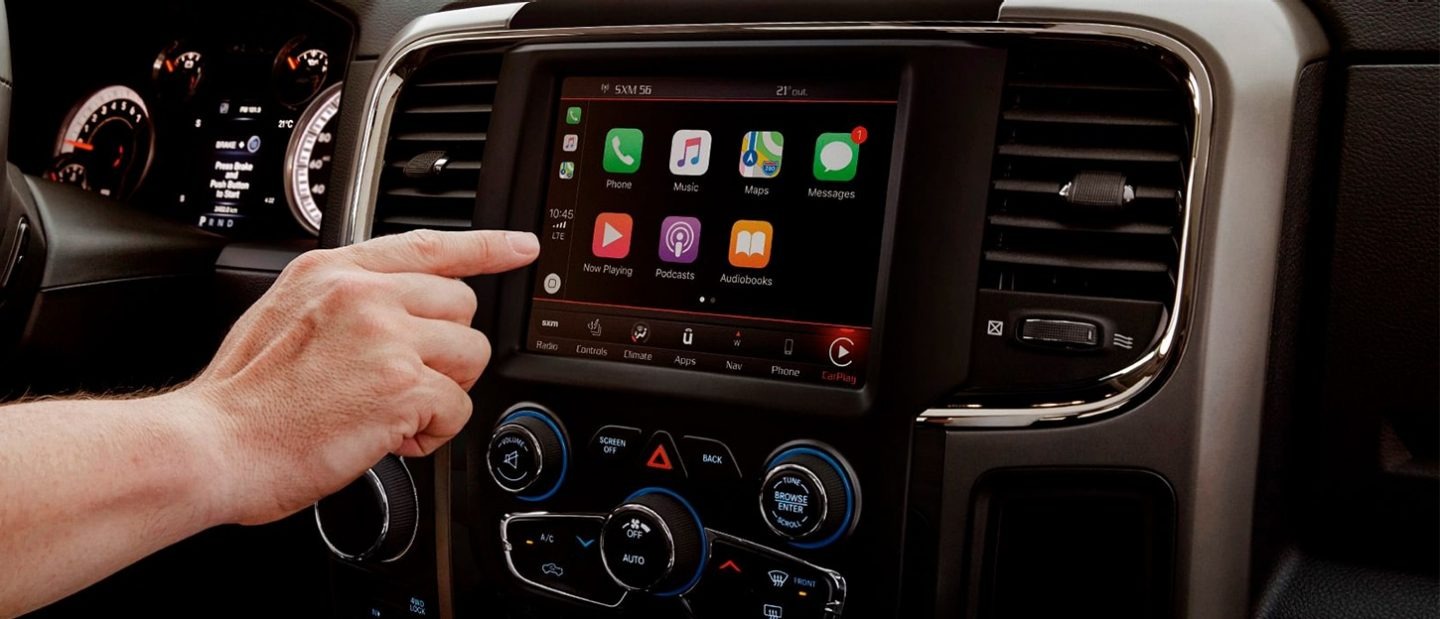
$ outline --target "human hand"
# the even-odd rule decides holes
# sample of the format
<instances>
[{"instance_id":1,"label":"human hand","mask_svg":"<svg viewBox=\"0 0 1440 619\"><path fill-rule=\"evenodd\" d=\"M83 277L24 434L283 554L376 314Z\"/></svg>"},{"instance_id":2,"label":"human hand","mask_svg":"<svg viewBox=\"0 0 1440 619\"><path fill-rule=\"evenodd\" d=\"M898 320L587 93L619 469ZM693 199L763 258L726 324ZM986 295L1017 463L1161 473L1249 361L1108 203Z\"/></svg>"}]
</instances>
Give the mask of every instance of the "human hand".
<instances>
[{"instance_id":1,"label":"human hand","mask_svg":"<svg viewBox=\"0 0 1440 619\"><path fill-rule=\"evenodd\" d=\"M337 249L308 252L295 260L261 299L237 321L206 371L175 395L190 399L210 425L224 479L214 487L212 506L218 522L261 523L282 518L341 488L388 453L414 458L429 454L462 430L472 411L469 392L491 357L488 339L470 326L478 300L469 286L454 278L507 271L530 263L540 251L536 237L528 233L494 231L451 232L417 231Z\"/></svg>"}]
</instances>

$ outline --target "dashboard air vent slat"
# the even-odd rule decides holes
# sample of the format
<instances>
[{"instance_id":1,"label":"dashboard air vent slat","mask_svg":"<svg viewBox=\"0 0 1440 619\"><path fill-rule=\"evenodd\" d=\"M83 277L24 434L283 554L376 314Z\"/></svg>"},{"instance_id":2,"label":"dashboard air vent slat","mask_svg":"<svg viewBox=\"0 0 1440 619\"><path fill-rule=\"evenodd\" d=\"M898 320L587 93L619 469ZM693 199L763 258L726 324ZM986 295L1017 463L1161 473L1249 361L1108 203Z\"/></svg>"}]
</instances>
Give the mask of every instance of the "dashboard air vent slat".
<instances>
[{"instance_id":1,"label":"dashboard air vent slat","mask_svg":"<svg viewBox=\"0 0 1440 619\"><path fill-rule=\"evenodd\" d=\"M372 235L379 236L420 228L454 230L471 228L501 57L493 52L440 52L429 57L406 77L391 117L375 212Z\"/></svg>"},{"instance_id":2,"label":"dashboard air vent slat","mask_svg":"<svg viewBox=\"0 0 1440 619\"><path fill-rule=\"evenodd\" d=\"M1184 213L1183 202L1191 149L1193 115L1187 87L1157 51L1128 45L1037 41L1012 48L999 125L982 263L982 287L999 290L1152 301L1168 304L1174 299Z\"/></svg>"}]
</instances>

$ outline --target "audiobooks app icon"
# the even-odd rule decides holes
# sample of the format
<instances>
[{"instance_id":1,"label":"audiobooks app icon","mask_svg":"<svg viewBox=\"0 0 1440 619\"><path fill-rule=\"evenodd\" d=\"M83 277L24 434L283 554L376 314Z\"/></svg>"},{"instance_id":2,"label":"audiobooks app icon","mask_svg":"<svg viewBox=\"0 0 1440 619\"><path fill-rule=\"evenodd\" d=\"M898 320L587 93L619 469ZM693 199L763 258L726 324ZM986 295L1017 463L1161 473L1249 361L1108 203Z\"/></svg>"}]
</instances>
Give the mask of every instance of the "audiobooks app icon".
<instances>
[{"instance_id":1,"label":"audiobooks app icon","mask_svg":"<svg viewBox=\"0 0 1440 619\"><path fill-rule=\"evenodd\" d=\"M729 259L731 265L743 268L765 268L770 260L773 238L773 228L769 222L756 220L741 220L736 222L732 228Z\"/></svg>"}]
</instances>

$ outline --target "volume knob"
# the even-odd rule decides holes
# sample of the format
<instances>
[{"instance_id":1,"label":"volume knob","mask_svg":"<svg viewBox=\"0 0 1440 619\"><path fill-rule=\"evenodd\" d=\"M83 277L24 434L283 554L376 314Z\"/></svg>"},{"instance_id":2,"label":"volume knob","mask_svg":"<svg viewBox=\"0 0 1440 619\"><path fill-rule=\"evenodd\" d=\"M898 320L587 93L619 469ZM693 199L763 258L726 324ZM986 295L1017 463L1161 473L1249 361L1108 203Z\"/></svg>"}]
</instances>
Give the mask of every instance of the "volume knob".
<instances>
[{"instance_id":1,"label":"volume knob","mask_svg":"<svg viewBox=\"0 0 1440 619\"><path fill-rule=\"evenodd\" d=\"M487 464L492 478L500 488L526 501L541 501L553 496L563 481L568 468L568 451L563 433L554 418L538 406L515 407L505 415L492 434L487 453Z\"/></svg>"}]
</instances>

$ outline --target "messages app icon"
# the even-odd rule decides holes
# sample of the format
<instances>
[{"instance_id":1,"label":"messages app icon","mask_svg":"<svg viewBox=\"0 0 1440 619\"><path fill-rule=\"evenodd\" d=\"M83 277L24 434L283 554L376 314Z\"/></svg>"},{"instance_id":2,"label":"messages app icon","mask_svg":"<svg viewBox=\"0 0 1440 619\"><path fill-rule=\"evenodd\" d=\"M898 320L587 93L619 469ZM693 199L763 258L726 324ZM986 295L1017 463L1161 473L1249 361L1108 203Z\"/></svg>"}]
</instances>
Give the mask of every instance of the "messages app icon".
<instances>
[{"instance_id":1,"label":"messages app icon","mask_svg":"<svg viewBox=\"0 0 1440 619\"><path fill-rule=\"evenodd\" d=\"M783 151L784 138L782 133L777 131L748 131L742 139L739 168L740 175L749 178L773 178L779 174Z\"/></svg>"},{"instance_id":2,"label":"messages app icon","mask_svg":"<svg viewBox=\"0 0 1440 619\"><path fill-rule=\"evenodd\" d=\"M823 133L818 136L815 146L815 156L813 166L815 180L844 182L852 180L856 174L860 145L853 140L852 133L840 133Z\"/></svg>"},{"instance_id":3,"label":"messages app icon","mask_svg":"<svg viewBox=\"0 0 1440 619\"><path fill-rule=\"evenodd\" d=\"M607 172L621 174L633 174L639 169L641 162L641 155L643 144L643 134L641 130L633 128L611 128L605 137L602 167Z\"/></svg>"}]
</instances>

